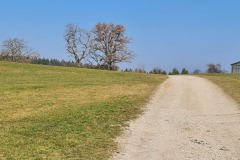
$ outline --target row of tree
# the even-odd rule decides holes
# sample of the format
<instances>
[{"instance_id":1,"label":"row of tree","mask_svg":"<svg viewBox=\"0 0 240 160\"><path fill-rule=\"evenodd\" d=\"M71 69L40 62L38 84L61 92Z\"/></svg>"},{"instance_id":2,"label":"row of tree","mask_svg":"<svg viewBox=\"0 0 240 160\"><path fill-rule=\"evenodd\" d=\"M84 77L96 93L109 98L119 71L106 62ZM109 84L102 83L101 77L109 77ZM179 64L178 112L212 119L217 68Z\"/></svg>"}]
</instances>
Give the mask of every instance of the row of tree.
<instances>
[{"instance_id":1,"label":"row of tree","mask_svg":"<svg viewBox=\"0 0 240 160\"><path fill-rule=\"evenodd\" d=\"M214 73L225 73L227 72L221 69L221 65L220 64L216 64L210 63L211 64L207 64L207 69L205 73L211 73L209 74ZM184 74L189 74L189 71L185 68L182 69L181 73L179 72L177 68L173 68L172 72L169 72L169 75L173 75ZM202 74L202 72L198 69L197 69L193 71L192 74Z\"/></svg>"},{"instance_id":2,"label":"row of tree","mask_svg":"<svg viewBox=\"0 0 240 160\"><path fill-rule=\"evenodd\" d=\"M75 62L74 62L77 67L81 67L86 66L92 68L98 68L112 70L118 70L117 63L124 62L130 62L134 57L133 52L128 49L127 45L130 43L131 39L124 35L126 31L124 25L115 25L111 23L98 23L90 32L74 24L68 24L65 31L64 38L66 42L66 49L69 54L74 58ZM63 65L58 61L47 62L46 58L45 60L39 58L39 54L35 51L27 46L27 42L22 39L16 38L11 38L2 42L0 53L0 60L17 62L28 63L46 64L49 63L56 65Z\"/></svg>"},{"instance_id":3,"label":"row of tree","mask_svg":"<svg viewBox=\"0 0 240 160\"><path fill-rule=\"evenodd\" d=\"M174 75L185 74L189 74L189 71L185 68L182 69L181 73L179 72L177 68L173 68L171 72L169 72L169 75Z\"/></svg>"},{"instance_id":4,"label":"row of tree","mask_svg":"<svg viewBox=\"0 0 240 160\"><path fill-rule=\"evenodd\" d=\"M215 64L211 63L207 65L207 69L205 73L225 73L227 72L221 69L221 65L219 64ZM178 74L186 75L191 73L187 70L189 69L183 68L180 73L179 70L177 68L173 68L171 72L168 73L168 75L180 75ZM148 73L153 74L162 74L166 75L167 74L166 71L163 70L157 67L155 68ZM140 68L141 69L135 69L134 72L147 73L144 69ZM194 70L191 74L201 74L204 72L202 72L198 69ZM131 72L134 70L130 69L127 69L123 71L127 72Z\"/></svg>"},{"instance_id":5,"label":"row of tree","mask_svg":"<svg viewBox=\"0 0 240 160\"><path fill-rule=\"evenodd\" d=\"M227 72L221 69L221 65L220 64L216 64L210 63L211 64L207 64L207 69L205 73L225 73ZM182 69L181 73L179 72L177 68L173 68L173 69L170 73L169 71L169 75L173 75L184 74L190 74L188 70L185 68ZM193 71L192 74L202 74L202 72L198 69L197 69Z\"/></svg>"},{"instance_id":6,"label":"row of tree","mask_svg":"<svg viewBox=\"0 0 240 160\"><path fill-rule=\"evenodd\" d=\"M167 71L166 73L166 71L161 69L161 68L156 67L151 70L152 71L147 72L144 68L140 67L141 68L137 68L134 70L130 68L129 69L127 68L123 71L126 72L134 72L143 73L156 74L160 74L167 75ZM172 72L169 72L168 74L171 75L176 75L180 74L180 73L177 68L173 68ZM185 68L184 67L181 73L182 74L189 74L188 70Z\"/></svg>"},{"instance_id":7,"label":"row of tree","mask_svg":"<svg viewBox=\"0 0 240 160\"><path fill-rule=\"evenodd\" d=\"M76 65L74 61L69 61L61 60L61 61L57 59L40 58L39 58L32 60L32 62L30 63L35 64L48 65L57 66L72 67L76 67ZM87 68L96 69L107 70L107 65L92 65L87 63L83 64L81 62L80 67L83 68ZM115 68L115 70L118 70L118 68Z\"/></svg>"},{"instance_id":8,"label":"row of tree","mask_svg":"<svg viewBox=\"0 0 240 160\"><path fill-rule=\"evenodd\" d=\"M40 58L39 58L37 58L31 61L33 62L30 63L35 64L48 65L57 66L62 66L71 67L75 67L75 62L73 61L69 61L61 60L61 61L57 59Z\"/></svg>"},{"instance_id":9,"label":"row of tree","mask_svg":"<svg viewBox=\"0 0 240 160\"><path fill-rule=\"evenodd\" d=\"M128 50L127 44L131 41L129 37L125 36L126 31L124 25L115 25L111 23L107 24L108 23L98 23L90 32L74 24L68 24L65 31L64 38L66 42L66 49L68 53L74 57L77 68L81 66L80 65L83 61L87 62L92 65L103 66L107 66L107 70L116 70L116 64L122 62L129 62L135 57L132 51Z\"/></svg>"},{"instance_id":10,"label":"row of tree","mask_svg":"<svg viewBox=\"0 0 240 160\"><path fill-rule=\"evenodd\" d=\"M75 66L80 67L101 69L116 70L120 68L115 64L122 62L130 62L134 57L133 52L129 51L127 45L131 41L129 37L125 36L125 27L122 25L118 25L103 23L99 23L90 31L83 29L77 25L72 24L68 24L65 31L64 38L66 42L66 49L69 54L73 56L75 61L60 61L56 59L51 59L39 58L39 54L27 45L27 43L25 40L17 38L10 38L2 42L0 53L0 60L27 63L49 65L74 67ZM206 73L225 73L222 69L220 64L208 64ZM177 68L173 68L173 69L168 75L189 74L189 71L184 67L180 73ZM168 74L164 70L156 67L148 73L154 74ZM127 72L132 72L147 73L143 67L140 67L134 70L130 69L124 70ZM195 70L192 74L199 74L202 72L199 70Z\"/></svg>"},{"instance_id":11,"label":"row of tree","mask_svg":"<svg viewBox=\"0 0 240 160\"><path fill-rule=\"evenodd\" d=\"M124 70L121 71L128 72L132 72L143 73L156 74L160 74L167 75L166 71L163 70L157 67L155 68L149 72L148 72L143 68L137 68L135 69L127 68Z\"/></svg>"},{"instance_id":12,"label":"row of tree","mask_svg":"<svg viewBox=\"0 0 240 160\"><path fill-rule=\"evenodd\" d=\"M27 42L22 39L15 38L11 38L2 42L2 49L0 52L0 60L5 61L11 61L25 63L39 64L46 65L62 66L73 67L76 65L76 62L62 60L60 61L56 59L39 58L39 56L37 52L27 46ZM77 66L79 67L88 68L101 69L105 69L118 70L119 68L115 65L111 64L110 66L104 61L102 61L106 63L97 63L97 65L93 65L92 63L87 63L83 64L79 62L82 62L77 60ZM224 73L226 72L221 69L221 64L212 64L212 63L207 65L207 69L206 73ZM177 68L173 68L172 72L167 73L170 75L187 74L189 74L189 71L185 68L182 69L181 73L179 72ZM146 73L148 72L144 69L144 65L134 70L130 68L131 69L126 69L123 71L127 72L131 72ZM167 74L166 71L163 70L157 67L155 68L148 73L152 74ZM94 57L97 61L99 59L96 57L102 57L102 55L97 55L95 52L94 55L88 54L86 55ZM199 69L195 69L192 74L199 74L203 73ZM82 59L80 60L83 60L83 56ZM86 52L82 53L83 54Z\"/></svg>"},{"instance_id":13,"label":"row of tree","mask_svg":"<svg viewBox=\"0 0 240 160\"><path fill-rule=\"evenodd\" d=\"M70 67L74 67L76 66L76 62L72 61L68 61L62 60L60 61L56 59L40 58L39 54L28 46L26 41L22 39L16 38L10 38L8 39L3 41L1 45L0 54L0 61L7 61L25 63L40 64L45 65L64 66ZM107 70L108 68L109 67L105 64L101 64L93 65L92 63L88 63L82 64L84 63L78 63L77 66L80 67L86 68L101 69ZM118 67L116 66L112 66L111 70L118 70Z\"/></svg>"}]
</instances>

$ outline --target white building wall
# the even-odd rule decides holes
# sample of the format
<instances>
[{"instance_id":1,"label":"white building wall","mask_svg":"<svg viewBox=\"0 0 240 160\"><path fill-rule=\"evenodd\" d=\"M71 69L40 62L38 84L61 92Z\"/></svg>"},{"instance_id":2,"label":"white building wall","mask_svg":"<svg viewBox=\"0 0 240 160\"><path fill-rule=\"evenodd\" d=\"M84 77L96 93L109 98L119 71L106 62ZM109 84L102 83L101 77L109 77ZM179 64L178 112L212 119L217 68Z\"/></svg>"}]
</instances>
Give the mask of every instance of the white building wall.
<instances>
[{"instance_id":1,"label":"white building wall","mask_svg":"<svg viewBox=\"0 0 240 160\"><path fill-rule=\"evenodd\" d=\"M232 66L232 73L240 73L240 63L238 63L233 65Z\"/></svg>"}]
</instances>

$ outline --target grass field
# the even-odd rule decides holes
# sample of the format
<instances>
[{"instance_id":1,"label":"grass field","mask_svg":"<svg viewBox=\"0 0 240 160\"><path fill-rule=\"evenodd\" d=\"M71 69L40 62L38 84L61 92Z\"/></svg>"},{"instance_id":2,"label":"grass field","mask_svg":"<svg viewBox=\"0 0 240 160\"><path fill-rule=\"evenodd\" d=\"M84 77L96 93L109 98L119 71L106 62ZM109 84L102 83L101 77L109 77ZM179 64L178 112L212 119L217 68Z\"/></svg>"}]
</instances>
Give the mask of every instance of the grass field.
<instances>
[{"instance_id":1,"label":"grass field","mask_svg":"<svg viewBox=\"0 0 240 160\"><path fill-rule=\"evenodd\" d=\"M126 125L126 121L134 118L140 113L143 106L145 104L156 87L167 78L166 76L104 71L95 70L45 66L0 62L0 155L0 159L101 159L107 159L115 148L114 138L120 134L121 128Z\"/></svg>"},{"instance_id":2,"label":"grass field","mask_svg":"<svg viewBox=\"0 0 240 160\"><path fill-rule=\"evenodd\" d=\"M227 93L231 96L239 103L240 103L240 74L208 74L206 75L202 75L202 77L206 78L217 84L220 87Z\"/></svg>"}]
</instances>

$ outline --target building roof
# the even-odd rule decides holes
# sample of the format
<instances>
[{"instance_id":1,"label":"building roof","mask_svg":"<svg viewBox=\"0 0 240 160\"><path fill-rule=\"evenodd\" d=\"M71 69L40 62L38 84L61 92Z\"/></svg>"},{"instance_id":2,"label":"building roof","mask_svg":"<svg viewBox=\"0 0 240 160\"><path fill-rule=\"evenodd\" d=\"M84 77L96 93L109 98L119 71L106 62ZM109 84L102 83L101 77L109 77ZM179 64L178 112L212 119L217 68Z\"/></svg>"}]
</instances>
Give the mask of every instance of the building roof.
<instances>
[{"instance_id":1,"label":"building roof","mask_svg":"<svg viewBox=\"0 0 240 160\"><path fill-rule=\"evenodd\" d=\"M240 64L240 61L237 62L230 65Z\"/></svg>"}]
</instances>

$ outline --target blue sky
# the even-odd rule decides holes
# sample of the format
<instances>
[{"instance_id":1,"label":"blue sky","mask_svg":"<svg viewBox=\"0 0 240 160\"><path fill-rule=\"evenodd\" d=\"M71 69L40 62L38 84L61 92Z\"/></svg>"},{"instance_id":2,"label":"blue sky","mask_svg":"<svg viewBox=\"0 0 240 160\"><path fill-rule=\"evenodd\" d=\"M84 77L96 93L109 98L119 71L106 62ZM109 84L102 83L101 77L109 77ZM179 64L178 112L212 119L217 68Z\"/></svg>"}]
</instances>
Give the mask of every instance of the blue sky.
<instances>
[{"instance_id":1,"label":"blue sky","mask_svg":"<svg viewBox=\"0 0 240 160\"><path fill-rule=\"evenodd\" d=\"M41 57L73 60L65 50L65 43L63 37L65 27L67 23L71 22L89 30L98 22L121 24L126 27L127 35L133 39L129 47L137 56L131 64L120 64L121 68L129 67L134 68L144 65L147 70L157 67L170 71L173 67L177 67L180 71L184 66L191 71L195 69L206 70L206 64L211 63L220 63L224 70L230 71L230 64L240 60L240 0L138 0L123 0L119 1L115 0L36 0L0 0L0 42L11 37L16 37L25 39L29 45L40 53Z\"/></svg>"}]
</instances>

